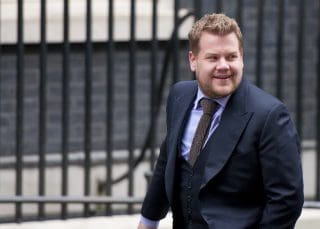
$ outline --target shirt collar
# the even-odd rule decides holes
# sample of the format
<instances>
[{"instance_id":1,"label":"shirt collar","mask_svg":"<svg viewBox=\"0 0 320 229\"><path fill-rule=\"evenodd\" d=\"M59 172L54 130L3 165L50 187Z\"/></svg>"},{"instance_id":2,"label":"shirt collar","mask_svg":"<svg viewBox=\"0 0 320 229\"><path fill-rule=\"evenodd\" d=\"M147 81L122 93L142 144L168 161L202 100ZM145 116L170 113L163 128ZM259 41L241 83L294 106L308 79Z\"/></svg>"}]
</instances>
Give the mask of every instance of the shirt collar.
<instances>
[{"instance_id":1,"label":"shirt collar","mask_svg":"<svg viewBox=\"0 0 320 229\"><path fill-rule=\"evenodd\" d=\"M204 94L198 86L197 94L196 98L194 102L194 109L198 109L199 107L199 102L202 98L206 98L211 99L206 96ZM230 97L230 95L228 95L228 96L215 99L212 99L212 100L216 102L224 109Z\"/></svg>"}]
</instances>

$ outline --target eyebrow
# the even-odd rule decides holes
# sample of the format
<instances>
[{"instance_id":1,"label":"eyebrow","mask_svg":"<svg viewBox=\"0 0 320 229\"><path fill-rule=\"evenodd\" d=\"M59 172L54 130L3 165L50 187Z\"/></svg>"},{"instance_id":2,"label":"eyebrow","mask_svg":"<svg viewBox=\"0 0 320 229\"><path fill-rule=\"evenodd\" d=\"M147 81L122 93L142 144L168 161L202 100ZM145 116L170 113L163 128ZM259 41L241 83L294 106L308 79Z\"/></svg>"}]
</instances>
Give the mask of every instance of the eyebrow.
<instances>
[{"instance_id":1,"label":"eyebrow","mask_svg":"<svg viewBox=\"0 0 320 229\"><path fill-rule=\"evenodd\" d=\"M204 56L207 57L218 55L221 55L219 53L215 53L209 52L211 53L205 53ZM237 51L233 51L231 52L227 52L226 55L234 55L234 54L238 55L240 53Z\"/></svg>"}]
</instances>

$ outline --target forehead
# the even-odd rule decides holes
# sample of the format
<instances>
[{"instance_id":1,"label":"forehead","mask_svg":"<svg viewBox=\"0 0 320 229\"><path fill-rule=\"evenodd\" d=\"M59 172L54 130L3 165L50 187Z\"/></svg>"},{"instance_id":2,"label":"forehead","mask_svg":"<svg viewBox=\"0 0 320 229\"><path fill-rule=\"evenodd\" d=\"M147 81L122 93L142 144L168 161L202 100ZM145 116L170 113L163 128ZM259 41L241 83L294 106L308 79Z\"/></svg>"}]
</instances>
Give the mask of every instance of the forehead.
<instances>
[{"instance_id":1,"label":"forehead","mask_svg":"<svg viewBox=\"0 0 320 229\"><path fill-rule=\"evenodd\" d=\"M215 34L208 32L202 32L201 36L199 40L199 51L202 52L222 52L220 51L229 52L236 52L240 51L240 46L239 41L236 36L235 33L230 33L225 35L221 35Z\"/></svg>"}]
</instances>

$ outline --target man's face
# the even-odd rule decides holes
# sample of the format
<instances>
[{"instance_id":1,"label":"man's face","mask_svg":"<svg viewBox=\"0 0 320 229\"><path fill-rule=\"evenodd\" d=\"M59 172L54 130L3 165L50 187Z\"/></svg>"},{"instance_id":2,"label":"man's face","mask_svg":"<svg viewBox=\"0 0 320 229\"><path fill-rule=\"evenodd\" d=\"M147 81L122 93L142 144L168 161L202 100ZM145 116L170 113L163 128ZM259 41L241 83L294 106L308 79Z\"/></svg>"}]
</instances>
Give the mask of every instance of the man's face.
<instances>
[{"instance_id":1,"label":"man's face","mask_svg":"<svg viewBox=\"0 0 320 229\"><path fill-rule=\"evenodd\" d=\"M223 36L215 35L208 32L202 32L202 35L199 41L199 51L197 55L189 51L189 61L191 70L195 72L199 86L205 95L214 98L224 97L233 93L239 85L242 79L243 71L243 55L239 47L239 42L235 34L231 33Z\"/></svg>"}]
</instances>

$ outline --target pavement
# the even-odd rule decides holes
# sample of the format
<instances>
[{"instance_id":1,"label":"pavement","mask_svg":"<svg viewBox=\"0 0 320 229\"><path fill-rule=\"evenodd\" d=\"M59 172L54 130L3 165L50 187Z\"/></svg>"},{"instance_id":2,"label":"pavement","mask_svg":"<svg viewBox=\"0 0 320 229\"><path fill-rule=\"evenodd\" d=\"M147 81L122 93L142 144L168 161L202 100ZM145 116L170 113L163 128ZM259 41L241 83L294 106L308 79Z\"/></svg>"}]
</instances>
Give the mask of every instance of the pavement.
<instances>
[{"instance_id":1,"label":"pavement","mask_svg":"<svg viewBox=\"0 0 320 229\"><path fill-rule=\"evenodd\" d=\"M0 229L44 229L42 228L51 229L93 229L134 229L137 227L139 220L139 215L119 215L121 216L99 217L85 218L62 220L52 220L37 222L27 222L18 224L14 223L6 224L0 224ZM303 210L302 214L297 223L295 229L320 229L320 209L311 209L307 208ZM171 214L168 214L166 218L160 222L159 229L171 229L171 222L172 224Z\"/></svg>"},{"instance_id":2,"label":"pavement","mask_svg":"<svg viewBox=\"0 0 320 229\"><path fill-rule=\"evenodd\" d=\"M27 222L18 224L16 223L0 224L0 229L61 229L90 229L94 228L95 229L133 229L137 227L139 221L140 215L136 214L134 215L125 215L102 217L98 217L82 218L63 220L50 220L38 222ZM171 229L171 214L168 214L166 218L160 222L159 229Z\"/></svg>"}]
</instances>

